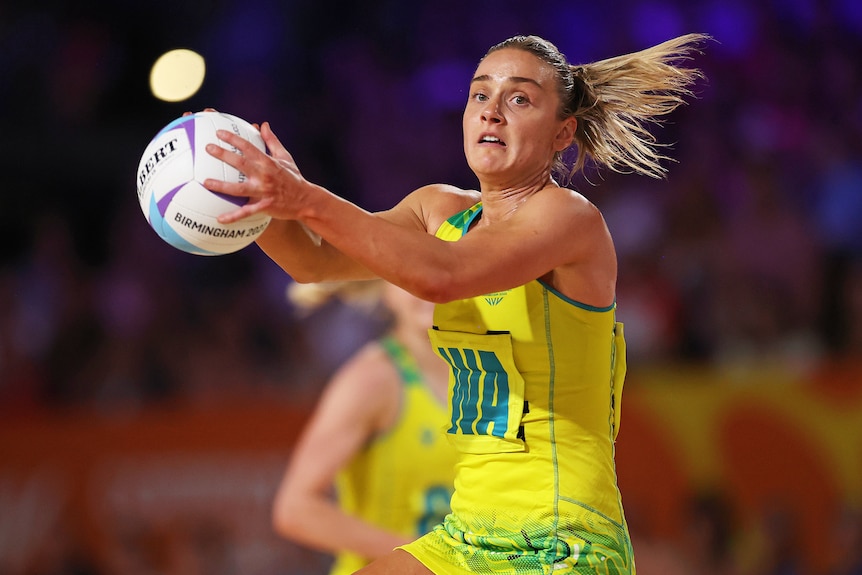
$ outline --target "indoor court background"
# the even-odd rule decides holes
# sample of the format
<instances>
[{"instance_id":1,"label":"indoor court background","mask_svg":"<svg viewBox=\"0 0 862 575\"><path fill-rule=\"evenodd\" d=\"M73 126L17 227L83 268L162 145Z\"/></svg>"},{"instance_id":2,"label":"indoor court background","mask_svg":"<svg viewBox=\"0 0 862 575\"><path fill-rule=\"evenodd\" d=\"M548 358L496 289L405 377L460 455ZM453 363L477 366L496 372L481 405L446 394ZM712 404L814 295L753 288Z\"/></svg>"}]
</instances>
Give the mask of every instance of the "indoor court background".
<instances>
[{"instance_id":1,"label":"indoor court background","mask_svg":"<svg viewBox=\"0 0 862 575\"><path fill-rule=\"evenodd\" d=\"M211 106L255 122L269 120L308 178L371 210L388 207L414 187L439 180L472 187L461 146L460 117L471 72L488 46L518 33L537 33L555 42L574 64L641 49L685 32L709 32L715 39L695 62L709 78L697 86L698 97L655 132L674 158L665 181L606 173L572 183L604 211L619 252L618 316L626 325L630 361L617 449L618 472L640 574L850 575L862 572L862 32L862 5L854 0L612 0L314 2L307 0L3 1L0 5L0 508L0 575L204 574L283 575L326 573L327 557L274 537L268 508L291 447L328 374L355 348L382 328L379 318L333 304L306 318L294 313L284 296L290 280L254 246L233 255L205 259L173 250L148 228L135 199L135 171L147 141L175 116ZM162 52L182 46L204 55L208 72L201 91L183 103L158 102L148 91L148 69Z\"/></svg>"}]
</instances>

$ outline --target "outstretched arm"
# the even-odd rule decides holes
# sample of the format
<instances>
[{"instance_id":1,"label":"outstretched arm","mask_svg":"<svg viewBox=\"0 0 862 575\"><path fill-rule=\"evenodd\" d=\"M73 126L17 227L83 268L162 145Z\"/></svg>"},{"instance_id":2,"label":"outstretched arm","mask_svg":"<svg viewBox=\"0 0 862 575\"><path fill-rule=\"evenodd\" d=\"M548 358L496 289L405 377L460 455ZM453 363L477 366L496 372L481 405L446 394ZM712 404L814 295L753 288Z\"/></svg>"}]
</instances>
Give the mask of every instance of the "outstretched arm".
<instances>
[{"instance_id":1,"label":"outstretched arm","mask_svg":"<svg viewBox=\"0 0 862 575\"><path fill-rule=\"evenodd\" d=\"M214 156L228 162L244 166L240 169L245 173L251 186L243 186L241 191L231 188L224 182L210 180L205 183L211 190L241 194L250 187L260 192L256 195L248 195L253 200L246 207L219 219L224 223L236 221L257 212L267 211L273 218L266 230L257 240L258 246L297 281L303 283L327 281L373 279L376 274L316 234L294 217L288 206L273 193L280 182L299 188L303 186L316 187L303 178L291 155L273 132L269 123L265 122L259 129L270 154L252 154L245 141L228 133L227 141L233 139L240 154L230 153L212 144L207 150ZM408 225L422 231L424 227L406 205L392 209L388 215L380 215L402 225Z\"/></svg>"},{"instance_id":2,"label":"outstretched arm","mask_svg":"<svg viewBox=\"0 0 862 575\"><path fill-rule=\"evenodd\" d=\"M387 531L341 509L332 496L332 486L337 473L349 464L368 443L390 426L399 405L400 377L380 347L374 343L363 348L337 372L327 387L310 421L299 440L276 495L272 511L273 526L280 535L316 549L329 552L350 551L366 558L375 558L408 541L407 537ZM392 453L390 457L400 457L404 454Z\"/></svg>"},{"instance_id":3,"label":"outstretched arm","mask_svg":"<svg viewBox=\"0 0 862 575\"><path fill-rule=\"evenodd\" d=\"M259 247L276 263L281 267L298 283L371 279L375 277L373 273L359 263L338 250L295 220L284 220L272 219L266 230L256 241Z\"/></svg>"},{"instance_id":4,"label":"outstretched arm","mask_svg":"<svg viewBox=\"0 0 862 575\"><path fill-rule=\"evenodd\" d=\"M298 281L379 277L404 289L422 299L437 303L508 289L554 272L551 282L562 294L592 305L607 305L612 302L615 265L612 242L597 209L578 193L551 184L531 195L516 211L494 222L487 217L458 242L445 242L432 234L444 220L480 200L479 194L443 185L430 185L414 191L390 210L373 214L304 179L294 162L265 123L260 130L272 154L268 156L235 134L219 130L218 136L241 152L237 154L213 144L207 151L247 175L245 183L206 180L205 185L214 191L251 198L249 204L219 219L228 223L264 210L277 220L287 220L263 236L262 247ZM315 246L298 221L323 238L320 246ZM592 275L604 276L593 281Z\"/></svg>"},{"instance_id":5,"label":"outstretched arm","mask_svg":"<svg viewBox=\"0 0 862 575\"><path fill-rule=\"evenodd\" d=\"M291 155L274 134L269 123L264 122L259 129L270 153L265 154L240 137L226 131L219 131L218 136L239 152L233 152L212 143L206 151L238 169L247 176L243 183L230 183L219 180L205 180L204 185L212 191L250 198L249 204L218 219L226 224L263 211L274 217L269 226L257 241L258 245L293 278L301 283L326 281L367 279L382 277L411 291L409 279L398 273L391 273L394 268L406 269L414 243L445 244L430 234L448 217L478 201L478 193L464 191L448 185L429 185L411 193L391 209L373 214L304 179ZM321 222L312 223L314 213L321 215L341 231L327 230L326 236L313 226L327 227Z\"/></svg>"}]
</instances>

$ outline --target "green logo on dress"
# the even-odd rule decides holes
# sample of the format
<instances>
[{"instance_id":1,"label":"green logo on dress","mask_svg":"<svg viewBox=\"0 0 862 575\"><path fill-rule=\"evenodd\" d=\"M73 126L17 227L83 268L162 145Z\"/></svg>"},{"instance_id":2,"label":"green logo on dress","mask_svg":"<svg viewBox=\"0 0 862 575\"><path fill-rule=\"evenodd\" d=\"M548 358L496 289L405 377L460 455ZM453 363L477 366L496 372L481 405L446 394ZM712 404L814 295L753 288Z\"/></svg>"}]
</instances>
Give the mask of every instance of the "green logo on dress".
<instances>
[{"instance_id":1,"label":"green logo on dress","mask_svg":"<svg viewBox=\"0 0 862 575\"><path fill-rule=\"evenodd\" d=\"M507 290L502 292L496 292L484 295L484 299L488 305L493 306L498 305L509 292Z\"/></svg>"}]
</instances>

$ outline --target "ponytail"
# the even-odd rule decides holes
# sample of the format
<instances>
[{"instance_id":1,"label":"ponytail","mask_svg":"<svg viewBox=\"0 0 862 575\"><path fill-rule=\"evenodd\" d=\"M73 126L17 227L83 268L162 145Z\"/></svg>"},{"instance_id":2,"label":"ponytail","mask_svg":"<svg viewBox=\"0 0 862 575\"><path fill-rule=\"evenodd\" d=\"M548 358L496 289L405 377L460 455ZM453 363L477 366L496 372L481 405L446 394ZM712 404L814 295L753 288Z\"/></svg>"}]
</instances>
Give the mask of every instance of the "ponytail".
<instances>
[{"instance_id":1,"label":"ponytail","mask_svg":"<svg viewBox=\"0 0 862 575\"><path fill-rule=\"evenodd\" d=\"M582 65L571 65L553 44L537 36L517 36L492 47L489 53L507 47L523 49L532 53L555 69L561 101L561 118L574 117L578 120L574 141L578 153L570 168L562 161L563 151L555 157L554 172L570 177L583 170L588 161L621 173L637 173L661 179L667 170L660 162L670 159L658 150L662 146L648 129L648 124L662 124L662 118L684 103L686 97L693 96L691 85L703 76L700 70L683 65L709 36L702 34L687 34L644 50Z\"/></svg>"},{"instance_id":2,"label":"ponytail","mask_svg":"<svg viewBox=\"0 0 862 575\"><path fill-rule=\"evenodd\" d=\"M684 103L684 97L693 96L690 86L697 79L703 77L699 70L681 66L706 36L698 34L688 34L641 51L571 68L573 76L583 92L574 103L573 114L578 121L575 139L579 148L577 158L569 174L573 175L584 167L588 157L596 163L622 173L633 172L659 178L664 176L666 169L660 162L669 158L658 151L659 144L647 127L649 123L660 124L665 116Z\"/></svg>"}]
</instances>

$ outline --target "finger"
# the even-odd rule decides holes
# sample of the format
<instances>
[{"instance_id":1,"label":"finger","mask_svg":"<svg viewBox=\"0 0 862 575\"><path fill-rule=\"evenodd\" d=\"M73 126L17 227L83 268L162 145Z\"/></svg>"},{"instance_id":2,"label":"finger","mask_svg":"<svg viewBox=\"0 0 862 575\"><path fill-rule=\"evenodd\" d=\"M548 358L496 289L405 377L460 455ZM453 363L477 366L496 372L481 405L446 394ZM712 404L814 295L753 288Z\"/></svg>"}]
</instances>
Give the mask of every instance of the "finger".
<instances>
[{"instance_id":1,"label":"finger","mask_svg":"<svg viewBox=\"0 0 862 575\"><path fill-rule=\"evenodd\" d=\"M244 155L250 158L255 158L265 154L260 149L255 146L248 140L230 131L220 129L215 132L219 140L223 141L239 151Z\"/></svg>"},{"instance_id":2,"label":"finger","mask_svg":"<svg viewBox=\"0 0 862 575\"><path fill-rule=\"evenodd\" d=\"M256 165L267 159L267 154L247 140L229 131L223 130L217 130L216 135L225 145L214 143L207 144L206 151L215 158L219 159L247 175L251 176L250 170Z\"/></svg>"},{"instance_id":3,"label":"finger","mask_svg":"<svg viewBox=\"0 0 862 575\"><path fill-rule=\"evenodd\" d=\"M230 224L248 217L257 213L264 209L261 203L250 203L234 211L218 216L218 221L223 224Z\"/></svg>"},{"instance_id":4,"label":"finger","mask_svg":"<svg viewBox=\"0 0 862 575\"><path fill-rule=\"evenodd\" d=\"M273 131L269 122L264 122L261 127L261 135L271 156L278 159L285 159L293 163L294 161L291 154L287 150Z\"/></svg>"},{"instance_id":5,"label":"finger","mask_svg":"<svg viewBox=\"0 0 862 575\"><path fill-rule=\"evenodd\" d=\"M246 157L242 153L238 153L214 143L208 143L205 149L208 153L215 158L220 160L242 172L247 174Z\"/></svg>"},{"instance_id":6,"label":"finger","mask_svg":"<svg viewBox=\"0 0 862 575\"><path fill-rule=\"evenodd\" d=\"M234 182L230 182L222 180L207 178L201 183L205 188L213 192L240 197L250 197L249 192L253 192L253 188L245 187L242 183Z\"/></svg>"},{"instance_id":7,"label":"finger","mask_svg":"<svg viewBox=\"0 0 862 575\"><path fill-rule=\"evenodd\" d=\"M195 113L190 111L186 111L181 115L184 117L189 116L194 114ZM216 112L217 110L213 108L204 108L203 112Z\"/></svg>"}]
</instances>

